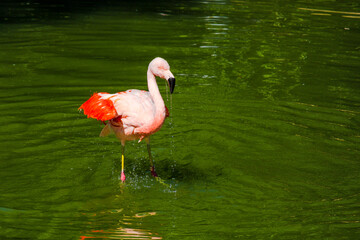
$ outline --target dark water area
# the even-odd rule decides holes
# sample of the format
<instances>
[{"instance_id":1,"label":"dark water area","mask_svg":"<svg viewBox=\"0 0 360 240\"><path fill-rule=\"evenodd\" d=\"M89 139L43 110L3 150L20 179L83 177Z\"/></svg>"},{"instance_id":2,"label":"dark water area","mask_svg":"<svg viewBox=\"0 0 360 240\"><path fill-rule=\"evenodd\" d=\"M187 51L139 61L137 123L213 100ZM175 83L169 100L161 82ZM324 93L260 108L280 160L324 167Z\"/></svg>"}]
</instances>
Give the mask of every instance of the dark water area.
<instances>
[{"instance_id":1,"label":"dark water area","mask_svg":"<svg viewBox=\"0 0 360 240\"><path fill-rule=\"evenodd\" d=\"M58 1L33 0L29 1L0 1L0 239L288 239L358 239L360 234L359 142L360 138L360 4L356 1L157 1ZM146 143L127 142L126 161L127 181L121 185L121 145L114 135L99 139L102 123L78 113L78 107L95 92L117 92L129 89L147 89L146 74L148 63L156 56L166 58L177 81L174 94L169 97L164 80L158 78L158 86L171 113L161 130L152 136L152 151L158 173L164 182L158 182L150 174Z\"/></svg>"}]
</instances>

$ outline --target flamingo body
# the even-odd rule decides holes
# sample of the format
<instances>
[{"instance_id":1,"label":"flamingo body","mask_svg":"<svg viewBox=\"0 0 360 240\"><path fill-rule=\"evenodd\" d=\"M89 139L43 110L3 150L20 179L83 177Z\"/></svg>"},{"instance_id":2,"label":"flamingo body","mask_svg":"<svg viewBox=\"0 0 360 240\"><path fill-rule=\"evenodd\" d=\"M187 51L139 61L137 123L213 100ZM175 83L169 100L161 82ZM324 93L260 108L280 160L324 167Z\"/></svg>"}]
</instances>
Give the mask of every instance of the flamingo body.
<instances>
[{"instance_id":1,"label":"flamingo body","mask_svg":"<svg viewBox=\"0 0 360 240\"><path fill-rule=\"evenodd\" d=\"M140 141L146 137L158 131L164 123L165 118L169 116L169 112L165 105L163 109L157 109L149 92L142 90L131 89L126 91L113 94L105 93L107 92L96 93L88 100L83 104L80 107L88 117L94 118L101 121L109 120L109 125L120 141L126 141L139 139Z\"/></svg>"},{"instance_id":2,"label":"flamingo body","mask_svg":"<svg viewBox=\"0 0 360 240\"><path fill-rule=\"evenodd\" d=\"M127 91L110 94L105 92L95 93L84 103L79 108L87 116L104 122L108 121L99 136L107 136L110 132L114 132L117 138L120 140L123 147L122 158L122 171L121 180L125 182L124 165L124 149L126 141L139 139L139 142L145 138L148 146L149 157L152 164L151 171L153 176L157 177L153 164L151 154L149 142L149 137L160 129L164 122L165 118L169 116L169 112L165 105L158 88L155 75L168 80L171 94L175 86L175 79L173 75L170 71L170 67L166 60L160 58L156 58L150 62L147 73L148 91L132 89Z\"/></svg>"}]
</instances>

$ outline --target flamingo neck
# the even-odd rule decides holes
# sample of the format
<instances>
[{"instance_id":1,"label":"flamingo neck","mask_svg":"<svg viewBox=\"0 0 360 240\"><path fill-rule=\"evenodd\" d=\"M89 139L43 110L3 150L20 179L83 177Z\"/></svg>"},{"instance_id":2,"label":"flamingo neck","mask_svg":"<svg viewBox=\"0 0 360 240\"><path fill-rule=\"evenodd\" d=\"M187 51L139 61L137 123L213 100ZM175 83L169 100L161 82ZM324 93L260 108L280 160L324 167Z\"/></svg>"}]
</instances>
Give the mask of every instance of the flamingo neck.
<instances>
[{"instance_id":1,"label":"flamingo neck","mask_svg":"<svg viewBox=\"0 0 360 240\"><path fill-rule=\"evenodd\" d=\"M148 89L151 96L155 104L156 108L156 115L160 114L164 111L165 107L165 105L160 93L154 74L149 70L148 69L147 75Z\"/></svg>"}]
</instances>

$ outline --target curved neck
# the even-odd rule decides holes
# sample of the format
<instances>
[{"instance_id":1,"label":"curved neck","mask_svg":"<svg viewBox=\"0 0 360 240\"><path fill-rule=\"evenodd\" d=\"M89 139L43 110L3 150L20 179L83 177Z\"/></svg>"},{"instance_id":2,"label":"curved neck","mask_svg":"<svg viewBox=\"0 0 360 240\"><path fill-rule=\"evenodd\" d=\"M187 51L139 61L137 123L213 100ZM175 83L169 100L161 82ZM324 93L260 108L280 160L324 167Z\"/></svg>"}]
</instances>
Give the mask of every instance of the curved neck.
<instances>
[{"instance_id":1,"label":"curved neck","mask_svg":"<svg viewBox=\"0 0 360 240\"><path fill-rule=\"evenodd\" d=\"M155 104L156 108L156 113L158 113L162 111L165 107L165 105L160 93L154 74L148 69L147 74L148 89L153 100Z\"/></svg>"}]
</instances>

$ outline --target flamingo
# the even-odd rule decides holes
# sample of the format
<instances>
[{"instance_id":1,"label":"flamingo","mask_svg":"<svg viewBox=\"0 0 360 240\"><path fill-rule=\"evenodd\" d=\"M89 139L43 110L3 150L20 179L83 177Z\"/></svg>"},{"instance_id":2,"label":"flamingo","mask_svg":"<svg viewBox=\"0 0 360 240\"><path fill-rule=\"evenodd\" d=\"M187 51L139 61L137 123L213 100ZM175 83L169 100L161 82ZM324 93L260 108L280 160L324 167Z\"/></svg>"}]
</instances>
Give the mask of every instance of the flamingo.
<instances>
[{"instance_id":1,"label":"flamingo","mask_svg":"<svg viewBox=\"0 0 360 240\"><path fill-rule=\"evenodd\" d=\"M150 61L147 72L147 77L148 91L133 89L113 94L110 94L105 92L95 93L84 103L78 109L83 110L84 114L92 118L102 121L105 125L100 134L102 138L113 132L120 141L122 148L122 160L121 181L125 182L126 177L124 171L125 145L126 141L137 140L140 142L145 138L151 166L150 168L152 176L158 178L151 153L150 142L150 136L159 130L164 122L165 118L169 116L169 112L165 105L160 93L156 80L156 76L167 80L172 95L175 85L175 79L173 74L171 73L169 64L165 59L158 57Z\"/></svg>"}]
</instances>

